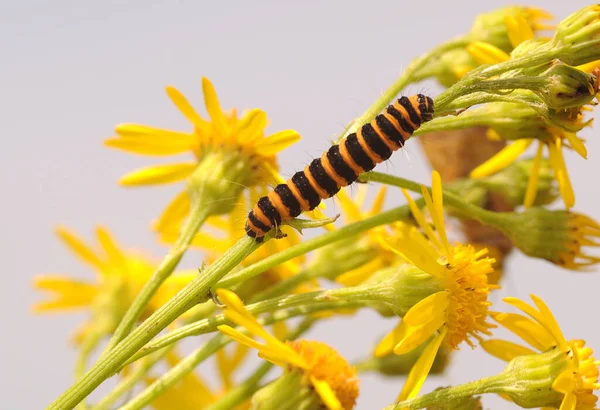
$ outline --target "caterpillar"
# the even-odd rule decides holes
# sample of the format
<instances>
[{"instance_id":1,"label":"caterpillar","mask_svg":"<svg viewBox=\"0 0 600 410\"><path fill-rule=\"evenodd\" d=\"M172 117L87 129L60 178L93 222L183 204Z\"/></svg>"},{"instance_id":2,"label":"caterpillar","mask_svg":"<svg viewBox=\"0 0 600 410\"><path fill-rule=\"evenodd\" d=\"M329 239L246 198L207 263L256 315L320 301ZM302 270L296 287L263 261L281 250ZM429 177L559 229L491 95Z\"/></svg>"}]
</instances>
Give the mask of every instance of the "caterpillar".
<instances>
[{"instance_id":1,"label":"caterpillar","mask_svg":"<svg viewBox=\"0 0 600 410\"><path fill-rule=\"evenodd\" d=\"M388 159L394 151L402 147L416 129L424 122L431 120L433 116L433 99L420 94L409 97L403 96L389 106L372 121L342 139L338 145L334 145L313 161L301 171L297 172L284 184L277 185L267 196L260 198L248 216L245 227L247 235L260 242L266 233L283 222L295 218L302 212L314 209L321 201L334 195L343 187L355 182L359 174L371 170L378 164Z\"/></svg>"}]
</instances>

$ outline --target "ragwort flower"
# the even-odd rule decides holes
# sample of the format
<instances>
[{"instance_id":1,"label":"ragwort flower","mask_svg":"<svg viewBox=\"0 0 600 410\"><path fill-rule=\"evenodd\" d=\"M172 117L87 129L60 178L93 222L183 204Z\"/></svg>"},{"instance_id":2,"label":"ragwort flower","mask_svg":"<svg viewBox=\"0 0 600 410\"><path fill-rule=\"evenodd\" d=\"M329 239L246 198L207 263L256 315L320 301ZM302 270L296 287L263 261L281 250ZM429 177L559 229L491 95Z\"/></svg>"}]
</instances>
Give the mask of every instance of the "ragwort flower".
<instances>
[{"instance_id":1,"label":"ragwort flower","mask_svg":"<svg viewBox=\"0 0 600 410\"><path fill-rule=\"evenodd\" d=\"M63 275L37 275L34 280L34 287L53 296L50 300L37 303L33 306L34 312L43 313L76 310L89 310L92 316L89 322L85 323L75 337L75 341L79 342L92 332L99 332L103 335L111 333L115 328L138 293L154 272L157 263L137 252L122 249L105 227L97 227L96 234L100 249L94 249L66 228L60 226L56 231L59 237L76 256L96 272L96 281L82 281ZM146 317L162 305L197 275L197 270L176 273L169 277L150 301L142 317Z\"/></svg>"},{"instance_id":2,"label":"ragwort flower","mask_svg":"<svg viewBox=\"0 0 600 410\"><path fill-rule=\"evenodd\" d=\"M536 406L556 406L563 410L593 410L598 399L594 391L600 389L600 385L598 381L600 361L594 359L592 349L586 346L585 341L578 339L567 341L554 316L543 300L535 295L530 295L537 309L521 300L513 297L505 298L505 302L519 309L529 317L514 313L493 313L494 320L525 341L531 347L526 347L507 341L495 339L482 342L482 345L487 352L501 359L508 361L523 355L535 355L536 350L540 352L540 365L542 362L541 357L547 354L559 353L559 362L553 361L549 372L520 372L521 380L527 375L537 376L540 380L550 379L551 389L559 395L558 401L552 394L541 395L535 398L541 402ZM526 395L535 396L536 392L532 388L530 393L526 391L522 393L524 400L532 400ZM536 366L535 356L531 356L530 367ZM517 402L521 397L513 397ZM512 398L510 392L506 393Z\"/></svg>"},{"instance_id":3,"label":"ragwort flower","mask_svg":"<svg viewBox=\"0 0 600 410\"><path fill-rule=\"evenodd\" d=\"M285 374L276 381L255 394L252 400L251 409L266 408L291 409L302 408L310 409L349 410L354 407L358 393L358 378L356 370L352 367L332 348L320 342L302 340L283 342L265 330L256 319L247 310L235 293L224 289L219 289L216 294L226 306L224 313L231 321L244 328L253 336L263 339L265 343L260 343L227 325L218 326L219 330L240 343L256 348L259 352L259 356L283 368Z\"/></svg>"},{"instance_id":4,"label":"ragwort flower","mask_svg":"<svg viewBox=\"0 0 600 410\"><path fill-rule=\"evenodd\" d=\"M470 245L457 244L451 247L446 236L443 209L441 177L434 170L432 181L432 195L422 186L422 192L432 219L435 230L427 223L423 214L409 195L404 191L413 214L426 237L415 228L406 228L405 234L398 239L398 253L410 264L436 279L439 283L440 290L423 299L410 308L398 326L380 342L375 351L375 356L382 356L392 351L397 354L405 354L430 339L422 354L412 369L398 400L407 400L417 395L431 367L436 354L442 343L455 349L464 342L474 347L471 337L479 339L481 334L489 334L490 328L494 327L488 320L489 306L488 295L490 290L498 286L488 284L488 275L493 272L493 259L486 257L487 249L477 251Z\"/></svg>"},{"instance_id":5,"label":"ragwort flower","mask_svg":"<svg viewBox=\"0 0 600 410\"><path fill-rule=\"evenodd\" d=\"M126 186L137 186L165 184L187 180L188 189L177 195L162 214L156 227L158 231L170 224L177 224L187 216L190 210L190 198L200 195L204 207L211 207L211 214L228 213L237 202L245 188L249 186L252 197L256 198L268 188L268 184L283 180L278 174L277 153L299 140L299 134L292 130L281 131L266 137L264 130L267 124L266 113L258 109L248 110L239 118L235 110L229 113L223 112L213 86L207 78L202 78L202 84L205 104L210 120L202 118L183 95L171 85L166 89L168 96L193 127L193 132L180 132L134 124L121 124L116 127L117 136L106 140L105 144L110 147L141 155L156 156L169 156L190 152L194 157L194 161L157 165L137 170L122 177L120 183Z\"/></svg>"}]
</instances>

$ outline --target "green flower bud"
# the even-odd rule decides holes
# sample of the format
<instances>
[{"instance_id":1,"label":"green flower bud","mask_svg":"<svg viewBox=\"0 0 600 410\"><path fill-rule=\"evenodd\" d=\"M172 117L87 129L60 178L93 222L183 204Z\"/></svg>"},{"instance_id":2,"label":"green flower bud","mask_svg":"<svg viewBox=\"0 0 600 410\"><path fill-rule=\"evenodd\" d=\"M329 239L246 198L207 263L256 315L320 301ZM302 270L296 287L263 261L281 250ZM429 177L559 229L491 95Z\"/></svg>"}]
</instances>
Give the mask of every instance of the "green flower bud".
<instances>
[{"instance_id":1,"label":"green flower bud","mask_svg":"<svg viewBox=\"0 0 600 410\"><path fill-rule=\"evenodd\" d=\"M579 270L598 263L600 258L584 253L584 246L599 246L595 238L600 237L600 224L584 215L568 211L555 211L542 208L531 208L519 213L490 214L490 224L498 228L508 236L516 247L520 249L526 255L547 260L566 269Z\"/></svg>"},{"instance_id":2,"label":"green flower bud","mask_svg":"<svg viewBox=\"0 0 600 410\"><path fill-rule=\"evenodd\" d=\"M573 67L562 64L556 64L540 75L544 79L543 86L536 90L536 94L542 98L550 108L558 110L581 106L590 103L598 92L596 76L585 73Z\"/></svg>"},{"instance_id":3,"label":"green flower bud","mask_svg":"<svg viewBox=\"0 0 600 410\"><path fill-rule=\"evenodd\" d=\"M600 5L595 4L585 7L569 16L559 23L556 28L555 35L552 41L552 45L559 50L557 57L565 63L574 66L583 64L600 59Z\"/></svg>"},{"instance_id":4,"label":"green flower bud","mask_svg":"<svg viewBox=\"0 0 600 410\"><path fill-rule=\"evenodd\" d=\"M534 161L533 159L522 159L517 161L495 174L473 181L491 191L501 195L514 207L523 205L530 175ZM542 158L540 163L539 176L535 201L534 205L544 205L552 203L558 196L551 167L549 161Z\"/></svg>"}]
</instances>

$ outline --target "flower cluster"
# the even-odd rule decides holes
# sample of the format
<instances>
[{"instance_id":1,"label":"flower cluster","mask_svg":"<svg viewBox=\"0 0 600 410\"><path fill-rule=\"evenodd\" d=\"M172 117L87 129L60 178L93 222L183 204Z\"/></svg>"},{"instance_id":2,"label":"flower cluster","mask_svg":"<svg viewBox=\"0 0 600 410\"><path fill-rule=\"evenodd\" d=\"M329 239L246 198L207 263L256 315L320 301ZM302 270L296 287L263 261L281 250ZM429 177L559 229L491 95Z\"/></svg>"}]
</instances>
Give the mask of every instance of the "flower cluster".
<instances>
[{"instance_id":1,"label":"flower cluster","mask_svg":"<svg viewBox=\"0 0 600 410\"><path fill-rule=\"evenodd\" d=\"M492 302L503 281L501 273L512 268L490 238L469 242L451 225L454 219L473 220L500 233L525 256L562 268L566 281L578 280L572 271L593 270L600 260L590 249L600 246L600 223L575 210L575 190L566 165L564 150L572 150L585 160L589 155L581 132L589 126L600 85L600 6L585 7L554 26L547 24L552 15L535 7L508 7L478 16L469 32L418 57L399 78L350 128L348 137L284 185L276 156L301 138L294 130L266 134L267 116L261 109L223 111L211 81L201 79L207 118L200 115L177 89L167 86L167 95L193 127L188 133L135 124L120 124L105 146L135 154L162 157L190 153L194 160L146 167L121 177L120 184L128 187L183 182L185 187L169 204L157 220L147 223L160 243L170 247L161 261L121 247L104 226L96 229L97 246L90 245L62 226L56 233L76 257L94 270L96 280L82 281L66 275L37 276L33 286L51 297L32 306L35 313L83 309L88 317L73 339L78 353L74 385L49 406L50 410L76 408L109 409L121 402L123 409L215 409L351 410L364 398L379 392L359 391L361 374L368 371L397 378L398 396L388 398L388 409L481 409L488 393L498 394L519 406L581 410L596 409L600 363L583 339L567 339L550 309L540 297L531 294L534 306L512 296L503 300L521 312L502 311ZM505 144L499 152L459 178L442 183L444 167L433 170L430 186L383 173L363 171L402 145L389 136L419 136L434 132L472 129L484 127L487 138ZM303 338L307 332L318 338L318 323L335 327L335 318L365 310L394 320L397 325L364 349L364 358L346 358L337 351L346 347ZM450 360L454 351L465 348L482 350L509 363L503 372L461 385L443 387L421 394L428 376L465 363ZM431 99L418 96L402 99L383 111L406 85L431 77L447 88ZM203 264L193 271L177 269L187 251L202 252ZM118 380L113 389L94 403L86 403L96 387L115 374ZM333 196L339 215L328 217L316 207L320 199ZM488 209L485 203L492 194L511 206L504 213ZM528 345L498 339L493 333L502 326ZM407 203L385 209L388 192L402 193ZM217 371L202 376L197 367L210 360ZM359 184L353 196L347 188L350 174ZM368 191L365 182L382 184L377 192ZM537 147L533 158L520 158L532 146ZM251 235L255 226L264 226L259 237ZM306 218L291 218L303 211L313 210ZM564 205L549 208L559 195ZM254 348L260 360L249 363ZM348 334L345 343L358 343ZM548 293L541 285L535 292Z\"/></svg>"}]
</instances>

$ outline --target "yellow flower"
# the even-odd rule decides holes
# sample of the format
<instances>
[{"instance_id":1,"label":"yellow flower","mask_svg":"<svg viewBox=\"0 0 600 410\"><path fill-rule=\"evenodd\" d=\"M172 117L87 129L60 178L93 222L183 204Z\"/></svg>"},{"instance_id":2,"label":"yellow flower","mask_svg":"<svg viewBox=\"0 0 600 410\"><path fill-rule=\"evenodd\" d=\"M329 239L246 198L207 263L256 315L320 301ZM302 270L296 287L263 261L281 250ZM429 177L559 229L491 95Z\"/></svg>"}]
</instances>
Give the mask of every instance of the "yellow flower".
<instances>
[{"instance_id":1,"label":"yellow flower","mask_svg":"<svg viewBox=\"0 0 600 410\"><path fill-rule=\"evenodd\" d=\"M492 316L497 322L522 339L534 349L540 352L546 352L552 349L557 349L564 354L568 364L552 382L552 389L563 395L559 404L561 410L593 410L598 399L593 391L600 389L598 381L600 362L592 356L593 352L591 348L585 346L585 341L576 339L567 341L554 316L543 300L535 295L530 295L537 309L519 299L510 297L504 299L505 302L519 309L529 317L513 313L497 313ZM531 348L503 340L493 339L481 343L483 348L489 353L503 360L509 361L518 356L536 354Z\"/></svg>"},{"instance_id":2,"label":"yellow flower","mask_svg":"<svg viewBox=\"0 0 600 410\"><path fill-rule=\"evenodd\" d=\"M358 393L358 379L356 370L347 363L334 349L322 343L302 340L283 342L266 331L260 324L246 309L242 302L235 293L224 289L218 289L217 295L226 308L224 312L228 319L247 330L251 335L263 339L265 343L261 343L226 325L222 325L218 327L220 331L242 344L255 348L259 351L259 356L283 368L285 373L294 376L299 376L301 385L297 388L306 394L305 388L313 394L307 399L311 404L313 399L320 401L317 407L305 407L310 409L324 407L330 410L348 410L354 407ZM280 400L292 401L292 397L284 397ZM293 394L303 394L296 390ZM269 397L273 400L280 399L275 397Z\"/></svg>"},{"instance_id":3,"label":"yellow flower","mask_svg":"<svg viewBox=\"0 0 600 410\"><path fill-rule=\"evenodd\" d=\"M267 124L266 113L258 109L249 110L239 118L235 110L226 114L222 109L213 86L208 79L202 78L205 106L211 121L203 119L180 92L172 86L166 88L168 96L193 127L191 132L173 131L135 124L121 124L116 127L117 136L104 141L107 146L136 154L154 156L170 156L188 152L193 154L194 161L157 165L137 170L122 177L120 183L126 186L137 186L173 183L187 179L189 187L196 187L204 197L205 206L213 206L213 214L227 213L238 200L245 187L249 187L254 199L267 189L268 184L283 180L278 174L277 153L299 140L300 136L293 130L281 131L265 137L264 130ZM190 211L190 190L179 193L167 207L158 222L157 229L161 229L170 224L181 222Z\"/></svg>"},{"instance_id":4,"label":"yellow flower","mask_svg":"<svg viewBox=\"0 0 600 410\"><path fill-rule=\"evenodd\" d=\"M92 320L83 326L76 336L76 341L80 341L94 326L99 326L104 334L112 332L135 297L152 274L157 264L142 254L132 251L123 250L116 242L106 228L100 226L95 229L99 247L95 249L64 227L59 227L56 232L59 237L79 259L94 270L96 274L96 281L84 281L71 278L65 275L39 275L34 280L34 287L51 295L50 300L38 303L33 306L33 312L42 313L85 309L91 312ZM144 318L161 306L193 278L197 275L197 271L178 272L169 277L150 301L144 313Z\"/></svg>"},{"instance_id":5,"label":"yellow flower","mask_svg":"<svg viewBox=\"0 0 600 410\"><path fill-rule=\"evenodd\" d=\"M414 349L430 338L432 338L409 374L407 381L398 400L407 400L417 395L431 367L436 354L442 343L456 349L463 341L472 346L471 336L480 340L480 334L488 334L493 325L487 321L489 305L488 296L490 290L497 287L488 283L488 275L493 272L492 264L494 260L486 256L487 249L477 251L470 245L450 245L446 235L443 211L441 176L434 170L432 180L432 195L422 186L422 192L436 231L427 223L423 214L409 195L404 191L413 215L426 236L413 227L406 227L404 235L398 238L398 253L409 263L438 280L443 290L434 293L423 299L410 308L399 325L380 342L375 351L375 356L382 356L392 351L397 354L404 354Z\"/></svg>"}]
</instances>

